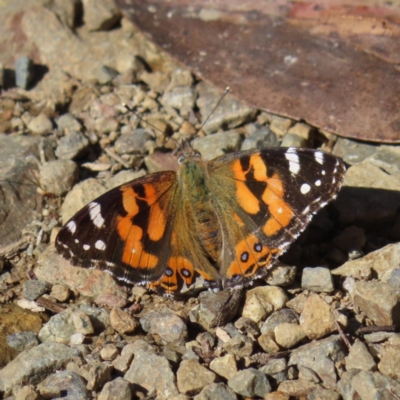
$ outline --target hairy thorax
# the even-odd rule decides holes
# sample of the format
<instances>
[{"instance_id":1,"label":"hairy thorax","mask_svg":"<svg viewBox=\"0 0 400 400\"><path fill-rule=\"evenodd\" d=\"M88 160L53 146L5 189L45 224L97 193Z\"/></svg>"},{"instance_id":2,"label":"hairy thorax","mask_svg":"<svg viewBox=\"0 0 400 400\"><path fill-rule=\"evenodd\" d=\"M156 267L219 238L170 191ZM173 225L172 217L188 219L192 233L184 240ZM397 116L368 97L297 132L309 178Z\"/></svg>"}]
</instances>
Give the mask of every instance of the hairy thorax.
<instances>
[{"instance_id":1,"label":"hairy thorax","mask_svg":"<svg viewBox=\"0 0 400 400\"><path fill-rule=\"evenodd\" d=\"M213 260L217 260L221 253L221 243L219 222L212 204L212 196L208 186L208 175L205 162L199 156L188 156L182 163L178 172L180 187L181 185L183 206L185 207L188 223L194 225L194 231L196 232L204 250Z\"/></svg>"}]
</instances>

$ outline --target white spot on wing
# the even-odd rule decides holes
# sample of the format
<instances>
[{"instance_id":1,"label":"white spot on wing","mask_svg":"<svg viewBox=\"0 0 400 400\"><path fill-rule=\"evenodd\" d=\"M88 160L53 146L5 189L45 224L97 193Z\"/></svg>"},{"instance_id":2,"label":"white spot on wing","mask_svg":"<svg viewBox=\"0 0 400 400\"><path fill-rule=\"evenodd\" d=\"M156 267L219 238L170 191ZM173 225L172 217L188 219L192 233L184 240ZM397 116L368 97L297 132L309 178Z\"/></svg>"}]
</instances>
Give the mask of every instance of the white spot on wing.
<instances>
[{"instance_id":1,"label":"white spot on wing","mask_svg":"<svg viewBox=\"0 0 400 400\"><path fill-rule=\"evenodd\" d=\"M86 244L84 244L83 247L84 250L86 251L90 249L90 245Z\"/></svg>"},{"instance_id":2,"label":"white spot on wing","mask_svg":"<svg viewBox=\"0 0 400 400\"><path fill-rule=\"evenodd\" d=\"M277 210L277 211L280 215L283 211L283 208L281 207L280 206Z\"/></svg>"},{"instance_id":3,"label":"white spot on wing","mask_svg":"<svg viewBox=\"0 0 400 400\"><path fill-rule=\"evenodd\" d=\"M303 194L307 194L311 189L311 186L309 184L305 183L303 184L302 184L300 188L300 192Z\"/></svg>"},{"instance_id":4,"label":"white spot on wing","mask_svg":"<svg viewBox=\"0 0 400 400\"><path fill-rule=\"evenodd\" d=\"M106 246L104 242L101 240L97 240L95 243L95 248L99 250L105 250Z\"/></svg>"},{"instance_id":5,"label":"white spot on wing","mask_svg":"<svg viewBox=\"0 0 400 400\"><path fill-rule=\"evenodd\" d=\"M316 182L315 180L315 185L318 186L322 185L321 184L321 180L317 180Z\"/></svg>"},{"instance_id":6,"label":"white spot on wing","mask_svg":"<svg viewBox=\"0 0 400 400\"><path fill-rule=\"evenodd\" d=\"M300 165L299 158L296 152L296 149L294 148L290 148L286 151L285 156L285 157L289 162L289 169L291 173L296 174L300 171Z\"/></svg>"},{"instance_id":7,"label":"white spot on wing","mask_svg":"<svg viewBox=\"0 0 400 400\"><path fill-rule=\"evenodd\" d=\"M66 226L69 231L73 234L76 232L76 223L72 220L68 222Z\"/></svg>"},{"instance_id":8,"label":"white spot on wing","mask_svg":"<svg viewBox=\"0 0 400 400\"><path fill-rule=\"evenodd\" d=\"M90 204L89 205L90 213L90 217L92 221L97 228L101 228L103 225L105 221L101 214L101 209L100 204L94 202Z\"/></svg>"},{"instance_id":9,"label":"white spot on wing","mask_svg":"<svg viewBox=\"0 0 400 400\"><path fill-rule=\"evenodd\" d=\"M320 152L321 151L316 151L314 154L314 155L316 162L317 162L322 165L324 162L324 153Z\"/></svg>"}]
</instances>

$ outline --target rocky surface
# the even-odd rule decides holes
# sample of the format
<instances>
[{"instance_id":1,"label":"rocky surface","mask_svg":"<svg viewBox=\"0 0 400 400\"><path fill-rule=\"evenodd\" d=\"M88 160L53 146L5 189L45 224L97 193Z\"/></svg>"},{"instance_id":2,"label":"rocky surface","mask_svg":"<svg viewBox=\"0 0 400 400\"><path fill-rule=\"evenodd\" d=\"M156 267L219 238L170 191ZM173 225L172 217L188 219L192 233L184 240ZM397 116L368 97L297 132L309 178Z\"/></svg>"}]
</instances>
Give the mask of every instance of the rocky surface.
<instances>
[{"instance_id":1,"label":"rocky surface","mask_svg":"<svg viewBox=\"0 0 400 400\"><path fill-rule=\"evenodd\" d=\"M0 228L0 397L12 399L58 398L101 399L242 399L246 398L283 399L391 399L400 396L400 337L397 332L400 322L400 183L400 147L361 143L320 132L306 124L257 110L226 97L199 134L200 126L222 95L162 54L122 17L111 0L35 2L6 2L0 5L0 34L19 27L25 40L3 50L0 60L0 88L0 179L1 183ZM150 172L176 168L176 144L197 135L193 142L207 160L231 151L282 145L320 147L341 157L350 165L339 198L316 216L311 224L266 278L243 290L206 291L190 298L177 299L158 296L142 287L129 287L113 280L107 273L73 267L56 253L53 244L58 230L75 212L107 190ZM60 42L69 56L60 58ZM38 64L48 72L39 74Z\"/></svg>"}]
</instances>

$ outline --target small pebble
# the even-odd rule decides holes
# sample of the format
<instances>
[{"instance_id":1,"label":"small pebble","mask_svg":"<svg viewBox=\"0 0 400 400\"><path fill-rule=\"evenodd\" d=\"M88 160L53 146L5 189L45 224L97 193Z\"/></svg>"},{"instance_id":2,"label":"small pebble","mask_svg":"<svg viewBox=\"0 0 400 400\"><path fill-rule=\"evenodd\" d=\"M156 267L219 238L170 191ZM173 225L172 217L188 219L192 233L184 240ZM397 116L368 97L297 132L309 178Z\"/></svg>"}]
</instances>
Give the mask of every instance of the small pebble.
<instances>
[{"instance_id":1,"label":"small pebble","mask_svg":"<svg viewBox=\"0 0 400 400\"><path fill-rule=\"evenodd\" d=\"M38 280L29 280L24 283L22 293L23 297L28 300L33 301L44 294L49 292L52 286L49 282Z\"/></svg>"},{"instance_id":2,"label":"small pebble","mask_svg":"<svg viewBox=\"0 0 400 400\"><path fill-rule=\"evenodd\" d=\"M53 125L50 119L44 114L39 114L37 117L33 118L29 124L28 125L28 129L33 133L39 135L46 135L52 132L53 128Z\"/></svg>"},{"instance_id":3,"label":"small pebble","mask_svg":"<svg viewBox=\"0 0 400 400\"><path fill-rule=\"evenodd\" d=\"M133 333L140 325L139 321L128 313L124 311L117 307L114 307L110 313L110 322L112 327L118 332L122 334Z\"/></svg>"},{"instance_id":4,"label":"small pebble","mask_svg":"<svg viewBox=\"0 0 400 400\"><path fill-rule=\"evenodd\" d=\"M317 292L331 293L334 289L333 279L329 268L321 267L307 267L303 269L301 283L302 289Z\"/></svg>"},{"instance_id":5,"label":"small pebble","mask_svg":"<svg viewBox=\"0 0 400 400\"><path fill-rule=\"evenodd\" d=\"M33 61L29 58L24 56L17 59L15 63L15 76L16 86L23 89L28 89L29 85L32 81L34 76L33 75L34 70L33 69Z\"/></svg>"},{"instance_id":6,"label":"small pebble","mask_svg":"<svg viewBox=\"0 0 400 400\"><path fill-rule=\"evenodd\" d=\"M50 295L58 301L62 303L67 302L71 295L71 290L67 287L63 285L58 284L54 284L56 285L53 285L51 290Z\"/></svg>"}]
</instances>

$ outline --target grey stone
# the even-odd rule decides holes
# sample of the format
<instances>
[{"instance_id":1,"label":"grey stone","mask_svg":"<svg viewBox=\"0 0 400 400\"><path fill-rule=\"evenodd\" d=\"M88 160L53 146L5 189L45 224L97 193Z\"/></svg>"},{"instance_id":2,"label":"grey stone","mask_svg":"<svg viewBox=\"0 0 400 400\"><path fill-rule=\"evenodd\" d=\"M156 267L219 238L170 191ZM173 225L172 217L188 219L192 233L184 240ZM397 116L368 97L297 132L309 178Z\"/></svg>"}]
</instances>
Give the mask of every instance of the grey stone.
<instances>
[{"instance_id":1,"label":"grey stone","mask_svg":"<svg viewBox=\"0 0 400 400\"><path fill-rule=\"evenodd\" d=\"M201 346L202 348L206 348L211 349L214 347L216 340L216 339L215 335L209 332L202 332L197 335L196 340Z\"/></svg>"},{"instance_id":2,"label":"grey stone","mask_svg":"<svg viewBox=\"0 0 400 400\"><path fill-rule=\"evenodd\" d=\"M210 115L221 97L222 93L201 81L196 87L196 90L198 94L197 105L199 107L203 122L210 116L206 124L203 126L203 130L208 133L215 132L222 127L226 127L229 129L241 125L255 117L256 110L235 100L231 96L226 96L221 102L211 116Z\"/></svg>"},{"instance_id":3,"label":"grey stone","mask_svg":"<svg viewBox=\"0 0 400 400\"><path fill-rule=\"evenodd\" d=\"M321 340L304 345L292 351L288 364L290 366L304 366L314 371L322 381L326 388L335 388L337 380L338 380L336 372L335 363L338 361L343 360L347 352L343 343L339 335L335 335Z\"/></svg>"},{"instance_id":4,"label":"grey stone","mask_svg":"<svg viewBox=\"0 0 400 400\"><path fill-rule=\"evenodd\" d=\"M69 343L73 334L78 333L88 334L93 333L93 330L98 332L105 329L105 327L109 325L109 321L107 322L102 321L104 313L108 320L108 314L106 311L97 309L92 309L92 307L82 305L79 309L75 308L69 308L51 317L49 321L45 324L43 326L39 333L39 339L43 342L54 341L67 344Z\"/></svg>"},{"instance_id":5,"label":"grey stone","mask_svg":"<svg viewBox=\"0 0 400 400\"><path fill-rule=\"evenodd\" d=\"M38 400L39 396L33 388L32 385L29 385L21 387L19 386L14 387L13 392L14 396L7 397L10 399L11 398L14 400Z\"/></svg>"},{"instance_id":6,"label":"grey stone","mask_svg":"<svg viewBox=\"0 0 400 400\"><path fill-rule=\"evenodd\" d=\"M101 362L98 362L91 366L87 375L87 388L92 391L96 391L103 387L105 383L109 382L111 379L111 371L112 367L111 366Z\"/></svg>"},{"instance_id":7,"label":"grey stone","mask_svg":"<svg viewBox=\"0 0 400 400\"><path fill-rule=\"evenodd\" d=\"M380 282L364 282L360 281L355 284L353 296L354 305L360 308L372 321L381 326L394 325L400 324L400 307L399 298L395 288L387 284Z\"/></svg>"},{"instance_id":8,"label":"grey stone","mask_svg":"<svg viewBox=\"0 0 400 400\"><path fill-rule=\"evenodd\" d=\"M188 333L186 324L184 320L176 314L169 312L161 312L155 311L148 314L144 317L140 319L140 323L144 331L149 333L153 335L155 334L159 336L166 343L175 343L182 344L185 342Z\"/></svg>"},{"instance_id":9,"label":"grey stone","mask_svg":"<svg viewBox=\"0 0 400 400\"><path fill-rule=\"evenodd\" d=\"M379 146L375 144L370 144L359 142L353 140L342 138L338 138L335 145L333 150L333 154L343 159L343 161L351 165L357 164L363 161L367 158L375 153Z\"/></svg>"},{"instance_id":10,"label":"grey stone","mask_svg":"<svg viewBox=\"0 0 400 400\"><path fill-rule=\"evenodd\" d=\"M153 347L148 343L141 339L135 340L135 342L125 345L122 350L120 355L113 361L113 365L116 370L125 373L128 369L135 353L138 351L144 350L149 352L153 352Z\"/></svg>"},{"instance_id":11,"label":"grey stone","mask_svg":"<svg viewBox=\"0 0 400 400\"><path fill-rule=\"evenodd\" d=\"M260 335L260 329L257 324L256 322L249 318L243 317L241 317L235 321L234 326L242 333L246 333L247 335L251 335L256 338Z\"/></svg>"},{"instance_id":12,"label":"grey stone","mask_svg":"<svg viewBox=\"0 0 400 400\"><path fill-rule=\"evenodd\" d=\"M232 151L237 151L239 148L241 138L239 133L235 130L231 130L217 133L200 138L195 138L193 142L193 148L198 151L202 154L204 160L209 161Z\"/></svg>"},{"instance_id":13,"label":"grey stone","mask_svg":"<svg viewBox=\"0 0 400 400\"><path fill-rule=\"evenodd\" d=\"M265 281L271 286L287 286L291 285L295 282L296 278L297 271L297 267L293 265L276 265L265 278Z\"/></svg>"},{"instance_id":14,"label":"grey stone","mask_svg":"<svg viewBox=\"0 0 400 400\"><path fill-rule=\"evenodd\" d=\"M21 56L23 57L19 57L15 63L15 78L16 86L23 89L28 89L30 84L32 81L34 76L33 75L34 70L33 69L33 61L29 58L25 56Z\"/></svg>"},{"instance_id":15,"label":"grey stone","mask_svg":"<svg viewBox=\"0 0 400 400\"><path fill-rule=\"evenodd\" d=\"M301 284L303 290L310 290L316 292L322 292L329 293L333 292L334 288L333 280L331 273L329 269L324 267L307 267L303 269Z\"/></svg>"},{"instance_id":16,"label":"grey stone","mask_svg":"<svg viewBox=\"0 0 400 400\"><path fill-rule=\"evenodd\" d=\"M302 327L295 323L281 323L275 327L274 334L276 343L280 346L287 349L295 346L306 338L307 336Z\"/></svg>"},{"instance_id":17,"label":"grey stone","mask_svg":"<svg viewBox=\"0 0 400 400\"><path fill-rule=\"evenodd\" d=\"M299 319L299 315L293 310L286 308L276 311L269 316L263 324L261 328L261 333L264 334L274 332L276 326L282 323L298 323Z\"/></svg>"},{"instance_id":18,"label":"grey stone","mask_svg":"<svg viewBox=\"0 0 400 400\"><path fill-rule=\"evenodd\" d=\"M394 288L398 291L400 288L400 268L395 268L397 269L390 270L385 273L382 277L383 282L388 284Z\"/></svg>"},{"instance_id":19,"label":"grey stone","mask_svg":"<svg viewBox=\"0 0 400 400\"><path fill-rule=\"evenodd\" d=\"M53 126L53 125L51 121L45 114L41 113L37 117L33 118L29 124L28 125L28 129L33 133L39 135L46 135L52 132Z\"/></svg>"},{"instance_id":20,"label":"grey stone","mask_svg":"<svg viewBox=\"0 0 400 400\"><path fill-rule=\"evenodd\" d=\"M259 368L259 370L266 374L268 376L272 378L278 384L288 379L287 368L287 363L285 359L283 358L273 358L268 360L266 364Z\"/></svg>"},{"instance_id":21,"label":"grey stone","mask_svg":"<svg viewBox=\"0 0 400 400\"><path fill-rule=\"evenodd\" d=\"M39 279L48 281L53 284L62 284L69 287L84 296L95 298L99 295L113 293L117 296L127 298L127 287L121 285L107 273L103 271L92 269L85 269L72 266L70 262L59 255L54 246L48 246L46 250L39 255L38 260L38 264L35 270L35 274ZM77 199L77 204L81 201Z\"/></svg>"},{"instance_id":22,"label":"grey stone","mask_svg":"<svg viewBox=\"0 0 400 400\"><path fill-rule=\"evenodd\" d=\"M94 333L94 328L91 322L90 317L81 310L76 310L71 313L71 315L70 319L73 324L75 329L75 333L80 333L84 335L89 335Z\"/></svg>"},{"instance_id":23,"label":"grey stone","mask_svg":"<svg viewBox=\"0 0 400 400\"><path fill-rule=\"evenodd\" d=\"M139 328L140 324L138 320L129 313L125 311L118 307L114 307L110 313L110 323L113 328L118 332L124 334L133 333Z\"/></svg>"},{"instance_id":24,"label":"grey stone","mask_svg":"<svg viewBox=\"0 0 400 400\"><path fill-rule=\"evenodd\" d=\"M77 164L70 160L55 160L44 163L40 168L40 183L42 188L48 193L60 196L70 191L79 178L79 170Z\"/></svg>"},{"instance_id":25,"label":"grey stone","mask_svg":"<svg viewBox=\"0 0 400 400\"><path fill-rule=\"evenodd\" d=\"M353 377L351 381L351 384L358 396L363 400L392 400L394 395L400 393L400 384L399 382L381 374L379 372L361 371ZM343 396L345 400L350 398Z\"/></svg>"},{"instance_id":26,"label":"grey stone","mask_svg":"<svg viewBox=\"0 0 400 400\"><path fill-rule=\"evenodd\" d=\"M133 395L132 391L131 384L122 378L118 377L110 382L107 382L98 396L98 400L131 400Z\"/></svg>"},{"instance_id":27,"label":"grey stone","mask_svg":"<svg viewBox=\"0 0 400 400\"><path fill-rule=\"evenodd\" d=\"M196 361L192 360L183 360L180 365L177 372L177 385L180 392L187 395L193 395L198 393L207 385L215 381L216 379L216 374L210 371Z\"/></svg>"},{"instance_id":28,"label":"grey stone","mask_svg":"<svg viewBox=\"0 0 400 400\"><path fill-rule=\"evenodd\" d=\"M88 150L89 146L89 141L81 132L72 131L60 139L57 147L55 152L57 157L64 160L70 160L78 158L84 154Z\"/></svg>"},{"instance_id":29,"label":"grey stone","mask_svg":"<svg viewBox=\"0 0 400 400\"><path fill-rule=\"evenodd\" d=\"M60 371L62 372L55 373L49 376L38 385L38 390L43 398L64 398L80 400L84 400L92 398L86 388L86 382L82 377L75 372L71 371Z\"/></svg>"},{"instance_id":30,"label":"grey stone","mask_svg":"<svg viewBox=\"0 0 400 400\"><path fill-rule=\"evenodd\" d=\"M62 115L56 120L56 124L58 128L61 132L70 131L81 131L82 127L80 122L71 114L67 113Z\"/></svg>"},{"instance_id":31,"label":"grey stone","mask_svg":"<svg viewBox=\"0 0 400 400\"><path fill-rule=\"evenodd\" d=\"M324 387L318 387L311 389L307 397L307 400L341 400L341 398L340 394L333 390L322 388Z\"/></svg>"},{"instance_id":32,"label":"grey stone","mask_svg":"<svg viewBox=\"0 0 400 400\"><path fill-rule=\"evenodd\" d=\"M287 295L282 288L270 286L260 286L247 291L245 303L243 307L242 316L249 318L258 323L265 319L275 311L282 309L288 300Z\"/></svg>"},{"instance_id":33,"label":"grey stone","mask_svg":"<svg viewBox=\"0 0 400 400\"><path fill-rule=\"evenodd\" d=\"M400 152L398 146L392 145L385 145L381 144L377 149L367 160L367 161L385 171L389 174L394 175L398 174L400 171Z\"/></svg>"},{"instance_id":34,"label":"grey stone","mask_svg":"<svg viewBox=\"0 0 400 400\"><path fill-rule=\"evenodd\" d=\"M79 357L79 351L60 343L48 342L32 348L21 353L13 360L0 370L0 391L9 391L14 385L37 384L47 376L56 371L61 369L70 361L75 357Z\"/></svg>"},{"instance_id":35,"label":"grey stone","mask_svg":"<svg viewBox=\"0 0 400 400\"><path fill-rule=\"evenodd\" d=\"M101 350L100 353L101 358L106 361L111 361L115 359L119 354L118 348L112 343L107 343L109 344L105 344Z\"/></svg>"},{"instance_id":36,"label":"grey stone","mask_svg":"<svg viewBox=\"0 0 400 400\"><path fill-rule=\"evenodd\" d=\"M227 289L219 292L202 292L199 296L200 304L191 309L189 315L190 321L201 325L204 329L208 330L218 326L222 326L232 320L237 313L240 303L242 295L242 291L237 289L231 290Z\"/></svg>"},{"instance_id":37,"label":"grey stone","mask_svg":"<svg viewBox=\"0 0 400 400\"><path fill-rule=\"evenodd\" d=\"M145 350L139 350L135 352L135 357L132 362L129 369L124 375L124 379L130 382L141 386L150 392L156 391L160 398L170 398L171 396L178 395L178 391L175 384L175 376L166 358L161 356L156 355L153 351Z\"/></svg>"},{"instance_id":38,"label":"grey stone","mask_svg":"<svg viewBox=\"0 0 400 400\"><path fill-rule=\"evenodd\" d=\"M171 90L164 93L161 99L161 103L162 103L164 107L169 108L177 109L182 117L187 117L194 107L195 103L195 95L194 90L190 87L180 86L176 86Z\"/></svg>"},{"instance_id":39,"label":"grey stone","mask_svg":"<svg viewBox=\"0 0 400 400\"><path fill-rule=\"evenodd\" d=\"M386 332L380 331L382 332L375 332L368 334L364 334L363 336L366 341L370 343L379 343L387 341L389 339L395 335L395 333L393 332Z\"/></svg>"},{"instance_id":40,"label":"grey stone","mask_svg":"<svg viewBox=\"0 0 400 400\"><path fill-rule=\"evenodd\" d=\"M355 278L358 280L368 280L372 275L376 275L379 280L382 280L385 273L398 267L398 261L400 258L400 243L394 243L386 246L378 250L374 251L359 259L351 260L339 267L331 271L333 275L338 275L344 277L350 277Z\"/></svg>"},{"instance_id":41,"label":"grey stone","mask_svg":"<svg viewBox=\"0 0 400 400\"><path fill-rule=\"evenodd\" d=\"M250 134L243 142L241 146L241 150L260 149L271 147L278 147L279 143L276 136L267 126L262 126L255 129L255 131Z\"/></svg>"},{"instance_id":42,"label":"grey stone","mask_svg":"<svg viewBox=\"0 0 400 400\"><path fill-rule=\"evenodd\" d=\"M89 316L91 323L93 326L96 332L99 332L105 330L110 324L110 318L109 313L105 310L100 308L88 306L88 305L83 304L79 306L79 309L83 311L85 314Z\"/></svg>"},{"instance_id":43,"label":"grey stone","mask_svg":"<svg viewBox=\"0 0 400 400\"><path fill-rule=\"evenodd\" d=\"M372 356L363 342L358 339L356 339L354 343L350 349L349 354L345 359L346 365L346 370L354 369L358 369L366 371L376 370L376 364Z\"/></svg>"},{"instance_id":44,"label":"grey stone","mask_svg":"<svg viewBox=\"0 0 400 400\"><path fill-rule=\"evenodd\" d=\"M239 335L232 338L223 344L223 349L228 353L240 358L243 357L250 356L253 351L254 344L253 340L246 336Z\"/></svg>"},{"instance_id":45,"label":"grey stone","mask_svg":"<svg viewBox=\"0 0 400 400\"><path fill-rule=\"evenodd\" d=\"M240 371L228 380L228 386L232 389L238 394L244 397L263 397L272 390L266 374L261 371L257 370L253 368L249 368L244 370Z\"/></svg>"},{"instance_id":46,"label":"grey stone","mask_svg":"<svg viewBox=\"0 0 400 400\"><path fill-rule=\"evenodd\" d=\"M337 382L337 387L344 400L353 400L355 397L355 390L353 386L352 385L352 379L361 371L356 369L351 369L353 370L346 371L341 375L341 379Z\"/></svg>"},{"instance_id":47,"label":"grey stone","mask_svg":"<svg viewBox=\"0 0 400 400\"><path fill-rule=\"evenodd\" d=\"M24 351L34 347L38 345L39 343L37 336L34 332L28 331L23 332L19 332L13 333L8 335L6 339L8 346L20 352Z\"/></svg>"},{"instance_id":48,"label":"grey stone","mask_svg":"<svg viewBox=\"0 0 400 400\"><path fill-rule=\"evenodd\" d=\"M399 381L400 377L400 345L388 345L384 347L378 367L379 371L384 375L396 380Z\"/></svg>"},{"instance_id":49,"label":"grey stone","mask_svg":"<svg viewBox=\"0 0 400 400\"><path fill-rule=\"evenodd\" d=\"M119 75L118 71L117 71L113 68L103 65L102 64L95 72L95 77L99 83L100 84L104 85L109 83Z\"/></svg>"},{"instance_id":50,"label":"grey stone","mask_svg":"<svg viewBox=\"0 0 400 400\"><path fill-rule=\"evenodd\" d=\"M319 339L336 330L335 318L329 305L318 295L314 293L311 293L305 303L300 318L300 324L303 330L310 339Z\"/></svg>"},{"instance_id":51,"label":"grey stone","mask_svg":"<svg viewBox=\"0 0 400 400\"><path fill-rule=\"evenodd\" d=\"M144 151L146 142L152 139L151 135L142 128L137 128L134 132L122 134L115 142L115 151L120 154L125 154L140 153Z\"/></svg>"},{"instance_id":52,"label":"grey stone","mask_svg":"<svg viewBox=\"0 0 400 400\"><path fill-rule=\"evenodd\" d=\"M306 139L299 135L287 132L283 138L281 145L283 147L296 147L300 148L305 147L307 146L307 142Z\"/></svg>"},{"instance_id":53,"label":"grey stone","mask_svg":"<svg viewBox=\"0 0 400 400\"><path fill-rule=\"evenodd\" d=\"M226 379L230 379L231 377L237 373L237 369L235 357L231 354L226 354L225 356L219 357L214 358L210 363L210 369L219 375Z\"/></svg>"},{"instance_id":54,"label":"grey stone","mask_svg":"<svg viewBox=\"0 0 400 400\"><path fill-rule=\"evenodd\" d=\"M281 350L280 349L279 345L276 343L275 338L273 332L267 332L269 333L262 334L259 336L257 340L259 345L263 350L266 353L276 353Z\"/></svg>"},{"instance_id":55,"label":"grey stone","mask_svg":"<svg viewBox=\"0 0 400 400\"><path fill-rule=\"evenodd\" d=\"M48 282L40 280L28 280L24 282L22 295L25 299L33 301L37 299L37 298L50 291L52 285Z\"/></svg>"},{"instance_id":56,"label":"grey stone","mask_svg":"<svg viewBox=\"0 0 400 400\"><path fill-rule=\"evenodd\" d=\"M71 295L71 290L67 287L63 285L55 284L57 285L53 285L50 294L50 296L54 298L58 301L62 303L67 302Z\"/></svg>"},{"instance_id":57,"label":"grey stone","mask_svg":"<svg viewBox=\"0 0 400 400\"><path fill-rule=\"evenodd\" d=\"M115 26L116 23L120 20L121 16L120 12L118 8L114 2L106 0L84 0L82 1L84 8L84 18L85 24L90 31L104 30L108 30Z\"/></svg>"},{"instance_id":58,"label":"grey stone","mask_svg":"<svg viewBox=\"0 0 400 400\"><path fill-rule=\"evenodd\" d=\"M211 383L203 388L201 392L196 396L195 395L194 400L236 400L237 396L234 391L223 383Z\"/></svg>"}]
</instances>

